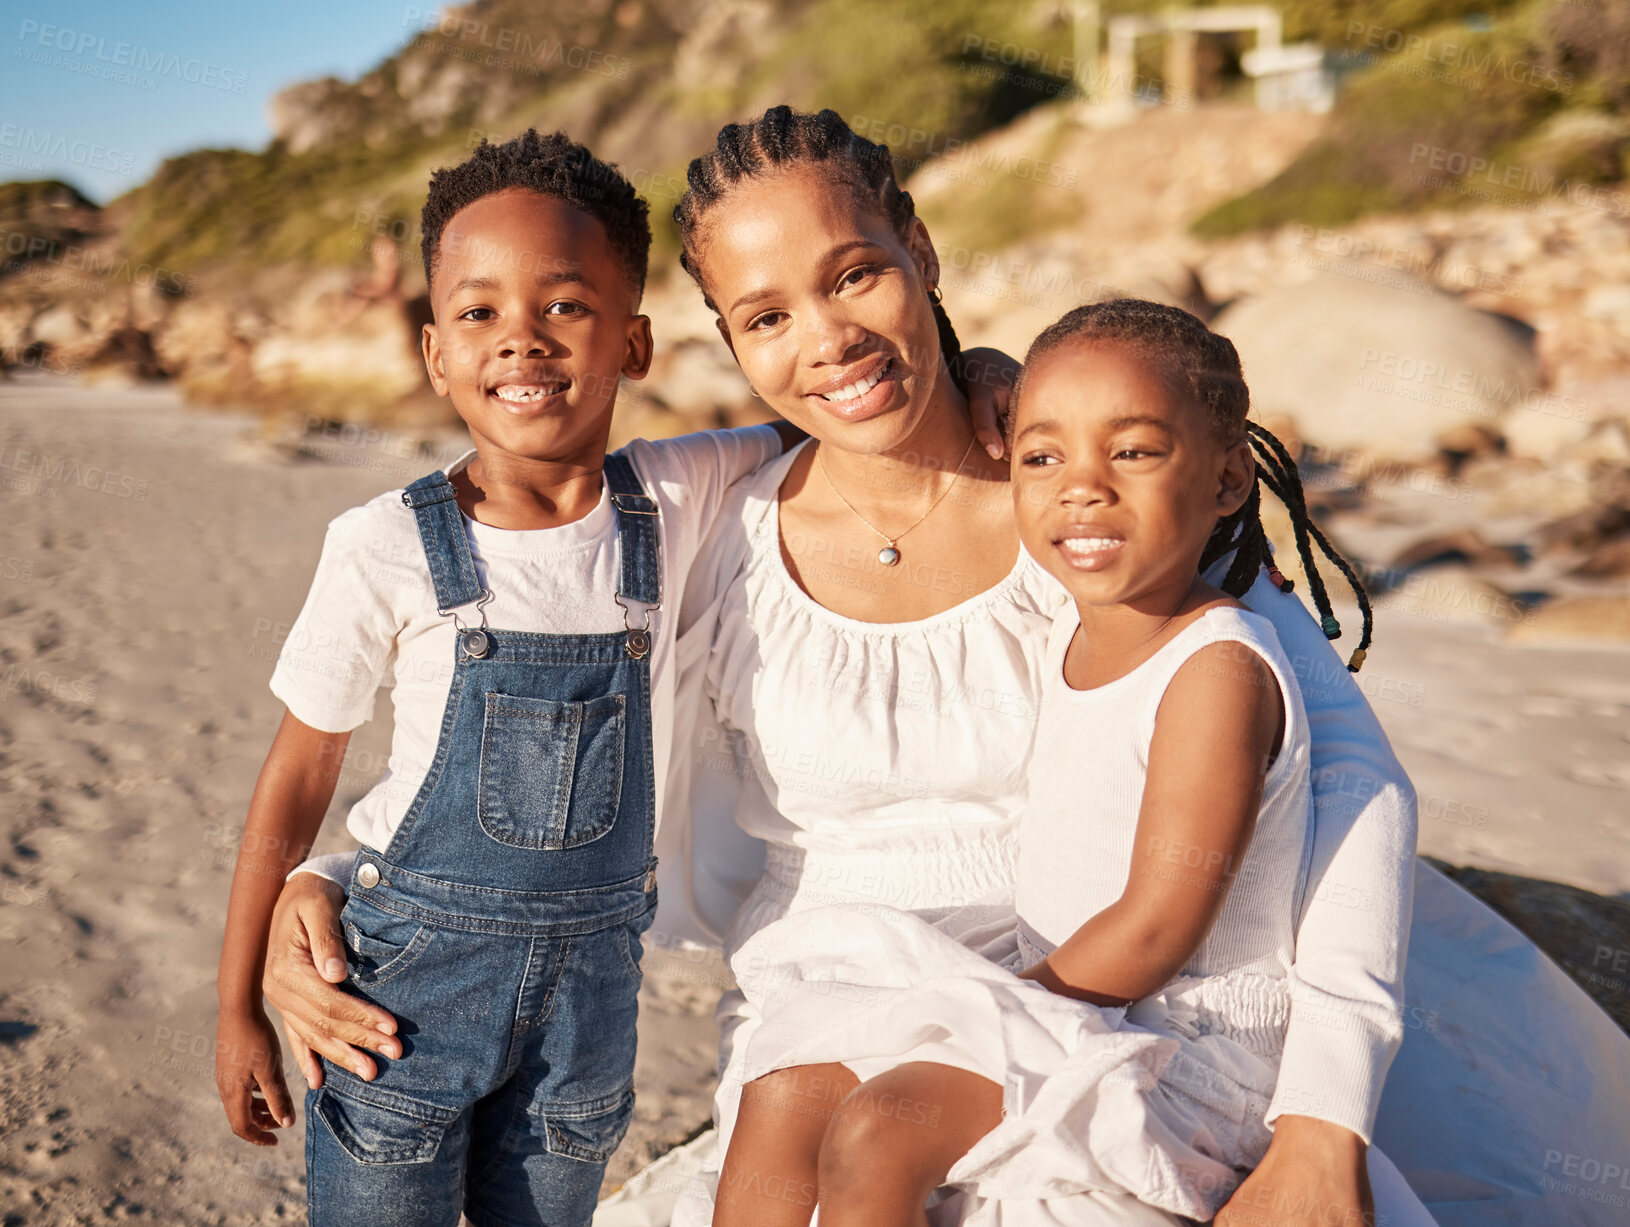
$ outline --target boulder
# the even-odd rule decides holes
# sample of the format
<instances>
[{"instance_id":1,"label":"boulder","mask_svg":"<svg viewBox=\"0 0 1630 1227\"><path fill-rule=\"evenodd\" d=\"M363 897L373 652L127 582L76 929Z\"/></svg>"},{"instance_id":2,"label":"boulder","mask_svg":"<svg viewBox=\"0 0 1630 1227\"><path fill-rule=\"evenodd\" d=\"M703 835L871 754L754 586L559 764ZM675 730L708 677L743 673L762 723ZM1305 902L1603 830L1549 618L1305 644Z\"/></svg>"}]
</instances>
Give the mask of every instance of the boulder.
<instances>
[{"instance_id":1,"label":"boulder","mask_svg":"<svg viewBox=\"0 0 1630 1227\"><path fill-rule=\"evenodd\" d=\"M682 417L697 419L699 425L712 425L717 414L753 399L748 385L727 348L714 334L714 338L685 341L657 349L651 369L642 387L643 393L656 398Z\"/></svg>"},{"instance_id":2,"label":"boulder","mask_svg":"<svg viewBox=\"0 0 1630 1227\"><path fill-rule=\"evenodd\" d=\"M95 337L90 327L69 304L53 305L40 313L31 322L29 339L49 346L56 350L73 351L81 350L95 344Z\"/></svg>"},{"instance_id":3,"label":"boulder","mask_svg":"<svg viewBox=\"0 0 1630 1227\"><path fill-rule=\"evenodd\" d=\"M1564 596L1547 601L1510 626L1506 634L1507 642L1551 645L1630 644L1630 596L1619 595Z\"/></svg>"},{"instance_id":4,"label":"boulder","mask_svg":"<svg viewBox=\"0 0 1630 1227\"><path fill-rule=\"evenodd\" d=\"M1625 1030L1630 1032L1630 903L1598 895L1569 885L1470 867L1457 868L1433 861L1436 866L1507 919L1559 965Z\"/></svg>"},{"instance_id":5,"label":"boulder","mask_svg":"<svg viewBox=\"0 0 1630 1227\"><path fill-rule=\"evenodd\" d=\"M1531 398L1541 381L1539 364L1524 331L1398 273L1383 280L1327 274L1232 304L1213 321L1213 328L1232 339L1240 352L1257 414L1291 416L1303 437L1325 449L1353 449L1400 459L1426 459L1436 453L1441 437L1458 433L1468 424L1495 427L1512 406Z\"/></svg>"},{"instance_id":6,"label":"boulder","mask_svg":"<svg viewBox=\"0 0 1630 1227\"><path fill-rule=\"evenodd\" d=\"M1376 602L1379 608L1438 624L1505 627L1509 636L1535 616L1523 601L1477 575L1466 566L1448 565L1410 572Z\"/></svg>"}]
</instances>

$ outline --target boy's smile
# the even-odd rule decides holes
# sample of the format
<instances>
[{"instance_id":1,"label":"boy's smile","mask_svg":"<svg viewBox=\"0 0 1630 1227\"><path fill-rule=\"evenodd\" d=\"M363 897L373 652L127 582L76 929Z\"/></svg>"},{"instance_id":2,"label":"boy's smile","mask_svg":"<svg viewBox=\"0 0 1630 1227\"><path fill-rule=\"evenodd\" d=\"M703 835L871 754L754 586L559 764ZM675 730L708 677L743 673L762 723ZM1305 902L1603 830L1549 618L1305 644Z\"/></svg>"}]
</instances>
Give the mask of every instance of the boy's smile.
<instances>
[{"instance_id":1,"label":"boy's smile","mask_svg":"<svg viewBox=\"0 0 1630 1227\"><path fill-rule=\"evenodd\" d=\"M649 320L637 313L638 295L599 221L563 200L520 187L484 196L456 212L442 233L431 284L435 323L424 328L424 353L437 394L449 396L487 462L497 458L585 464L599 470L620 378L642 379L652 358Z\"/></svg>"}]
</instances>

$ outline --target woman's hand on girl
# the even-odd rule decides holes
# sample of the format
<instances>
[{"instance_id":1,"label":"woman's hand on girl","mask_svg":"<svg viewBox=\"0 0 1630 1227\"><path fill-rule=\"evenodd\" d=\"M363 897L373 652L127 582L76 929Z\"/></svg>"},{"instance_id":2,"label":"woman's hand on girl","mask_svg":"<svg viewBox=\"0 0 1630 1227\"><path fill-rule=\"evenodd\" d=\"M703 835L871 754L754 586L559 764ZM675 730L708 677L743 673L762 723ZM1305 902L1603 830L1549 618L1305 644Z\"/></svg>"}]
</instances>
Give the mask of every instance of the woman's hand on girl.
<instances>
[{"instance_id":1,"label":"woman's hand on girl","mask_svg":"<svg viewBox=\"0 0 1630 1227\"><path fill-rule=\"evenodd\" d=\"M395 1059L401 1054L401 1043L395 1036L396 1022L390 1013L333 987L347 979L347 961L338 921L346 899L343 890L336 884L313 873L300 873L291 878L281 893L272 919L263 984L264 997L281 1013L289 1044L311 1089L322 1086L323 1074L318 1054L368 1080L376 1076L376 1067L366 1048Z\"/></svg>"},{"instance_id":2,"label":"woman's hand on girl","mask_svg":"<svg viewBox=\"0 0 1630 1227\"><path fill-rule=\"evenodd\" d=\"M1363 1139L1347 1128L1315 1118L1287 1114L1276 1120L1273 1136L1263 1160L1214 1219L1215 1227L1301 1227L1306 1224L1375 1224L1374 1206Z\"/></svg>"},{"instance_id":3,"label":"woman's hand on girl","mask_svg":"<svg viewBox=\"0 0 1630 1227\"><path fill-rule=\"evenodd\" d=\"M975 437L993 459L1001 459L1005 450L1004 423L1010 410L1011 398L1020 363L1002 351L985 346L963 351L961 361L967 388L970 413Z\"/></svg>"}]
</instances>

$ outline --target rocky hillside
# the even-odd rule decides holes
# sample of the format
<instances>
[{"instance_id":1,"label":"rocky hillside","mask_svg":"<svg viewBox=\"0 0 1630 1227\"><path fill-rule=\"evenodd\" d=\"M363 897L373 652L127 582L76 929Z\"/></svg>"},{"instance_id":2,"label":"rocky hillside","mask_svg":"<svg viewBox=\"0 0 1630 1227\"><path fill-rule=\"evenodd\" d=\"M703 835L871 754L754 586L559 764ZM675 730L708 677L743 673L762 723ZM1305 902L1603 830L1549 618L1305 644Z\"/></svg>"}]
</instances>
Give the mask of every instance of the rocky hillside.
<instances>
[{"instance_id":1,"label":"rocky hillside","mask_svg":"<svg viewBox=\"0 0 1630 1227\"><path fill-rule=\"evenodd\" d=\"M1623 214L1630 200L1618 187L1630 169L1630 0L1529 0L1494 2L1390 0L1382 4L1328 4L1318 28L1332 63L1346 78L1329 130L1289 167L1259 188L1202 214L1194 224L1198 234L1216 236L1291 222L1338 225L1369 213L1494 203L1517 209L1541 208L1554 201L1607 202Z\"/></svg>"},{"instance_id":2,"label":"rocky hillside","mask_svg":"<svg viewBox=\"0 0 1630 1227\"><path fill-rule=\"evenodd\" d=\"M596 0L564 7L545 22L523 0L477 0L405 32L402 49L357 80L297 83L270 103L277 136L265 151L202 150L166 162L151 180L101 210L63 183L0 185L0 363L122 377L173 377L196 402L262 406L271 431L329 418L428 429L447 416L423 384L416 339L426 313L416 219L430 169L459 159L482 135L561 125L621 165L651 200L658 232L649 305L659 336L658 369L621 415L622 432L657 434L751 416L754 410L692 287L675 277L670 212L689 157L707 148L719 123L778 101L834 107L892 145L940 245L950 297L966 337L1020 351L1038 328L1076 303L1120 291L1170 298L1212 315L1229 300L1291 286L1331 267L1382 270L1527 327L1523 380L1545 391L1628 362L1618 264L1627 199L1613 169L1625 76L1613 39L1586 36L1622 25L1630 0L1578 5L1556 0L1387 0L1383 4L1285 0L1285 37L1319 39L1345 76L1334 115L1261 114L1239 99L1238 40L1213 40L1198 104L1154 106L1115 126L1073 95L1068 4L995 0ZM1568 152L1568 190L1496 197L1451 176L1462 146L1500 167L1505 150ZM1424 414L1416 431L1382 440L1417 460L1437 447L1443 415ZM1421 76L1419 61L1453 46L1474 74ZM1443 160L1439 186L1401 192L1399 174L1421 174ZM1137 71L1160 94L1160 46L1141 51ZM1105 13L1160 7L1151 0L1105 3ZM1546 419L1552 437L1574 419Z\"/></svg>"}]
</instances>

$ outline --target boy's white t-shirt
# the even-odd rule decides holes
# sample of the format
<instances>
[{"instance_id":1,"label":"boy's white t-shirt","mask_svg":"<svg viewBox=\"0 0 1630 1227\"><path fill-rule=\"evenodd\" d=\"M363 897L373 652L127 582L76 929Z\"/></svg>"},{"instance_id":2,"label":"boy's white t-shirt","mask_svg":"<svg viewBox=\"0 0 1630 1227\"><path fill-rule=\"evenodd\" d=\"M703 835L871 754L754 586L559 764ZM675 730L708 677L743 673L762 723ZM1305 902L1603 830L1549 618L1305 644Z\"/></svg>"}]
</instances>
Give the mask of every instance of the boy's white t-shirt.
<instances>
[{"instance_id":1,"label":"boy's white t-shirt","mask_svg":"<svg viewBox=\"0 0 1630 1227\"><path fill-rule=\"evenodd\" d=\"M422 785L436 749L454 670L456 629L452 618L440 616L415 518L397 488L332 520L307 600L284 642L269 685L296 718L320 731L349 732L372 718L377 691L388 687L395 716L390 756L376 784L350 809L346 829L365 846L384 850ZM677 608L688 572L731 484L781 453L781 440L772 426L700 432L656 442L637 440L623 449L659 511L662 608L652 611L651 706L658 823L672 742ZM624 611L615 601L621 566L615 515L606 490L591 513L574 523L538 530L503 530L463 518L479 579L494 595L485 608L488 625L514 631L559 634L610 633L625 628ZM347 882L352 856L348 854L310 860L298 868ZM449 477L464 468L475 455L473 449L447 468ZM469 606L459 616L472 625L480 619Z\"/></svg>"}]
</instances>

